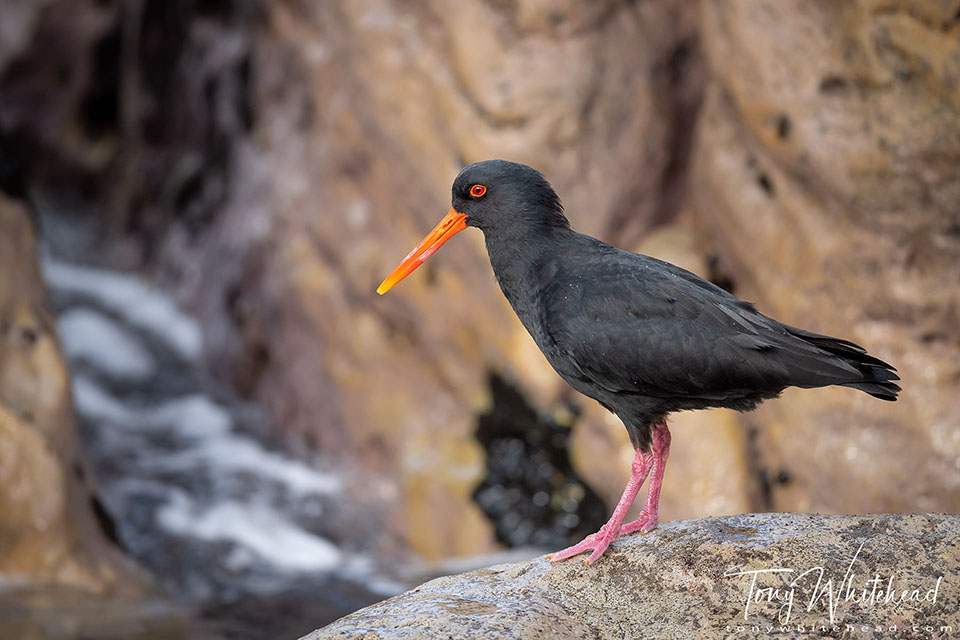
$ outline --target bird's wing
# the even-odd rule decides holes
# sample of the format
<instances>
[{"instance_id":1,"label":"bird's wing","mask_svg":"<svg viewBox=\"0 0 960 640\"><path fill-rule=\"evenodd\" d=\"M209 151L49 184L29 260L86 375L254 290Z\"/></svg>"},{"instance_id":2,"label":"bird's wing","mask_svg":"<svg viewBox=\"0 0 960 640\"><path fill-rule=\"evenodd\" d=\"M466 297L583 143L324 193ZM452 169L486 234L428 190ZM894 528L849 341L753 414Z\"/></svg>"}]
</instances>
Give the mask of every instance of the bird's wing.
<instances>
[{"instance_id":1,"label":"bird's wing","mask_svg":"<svg viewBox=\"0 0 960 640\"><path fill-rule=\"evenodd\" d=\"M565 268L545 290L541 300L545 333L553 340L554 348L582 376L610 391L639 393L647 396L722 399L763 391L776 392L786 386L821 386L859 378L857 369L789 332L788 328L754 310L752 306L681 268L642 255L619 252Z\"/></svg>"}]
</instances>

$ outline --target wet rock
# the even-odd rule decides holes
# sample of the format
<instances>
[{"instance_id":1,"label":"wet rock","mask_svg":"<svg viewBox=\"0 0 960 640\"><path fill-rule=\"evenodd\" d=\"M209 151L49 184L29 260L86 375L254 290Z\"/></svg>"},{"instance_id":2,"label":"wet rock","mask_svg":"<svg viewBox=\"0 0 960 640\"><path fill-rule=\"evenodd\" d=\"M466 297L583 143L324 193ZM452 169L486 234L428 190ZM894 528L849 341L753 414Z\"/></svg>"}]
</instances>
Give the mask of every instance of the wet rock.
<instances>
[{"instance_id":1,"label":"wet rock","mask_svg":"<svg viewBox=\"0 0 960 640\"><path fill-rule=\"evenodd\" d=\"M705 245L739 286L736 293L786 323L853 340L898 368L905 391L895 405L843 389L789 392L741 419L756 429L756 461L770 476L784 472L790 481L770 485L771 508L795 511L957 511L960 507L960 404L960 355L958 266L960 262L960 180L955 169L960 159L960 2L849 2L840 7L824 3L792 5L771 1L704 2L702 32L712 75L698 131L690 195L693 216Z\"/></svg>"},{"instance_id":2,"label":"wet rock","mask_svg":"<svg viewBox=\"0 0 960 640\"><path fill-rule=\"evenodd\" d=\"M808 516L784 514L755 514L667 523L648 536L631 536L615 544L599 562L587 568L578 558L551 566L545 558L436 579L401 595L359 611L309 635L301 640L376 638L380 640L431 638L539 638L562 639L744 637L771 633L784 638L806 638L812 633L873 638L948 633L960 626L960 604L953 580L960 569L960 517L945 515ZM791 570L759 574L754 585L750 573L773 569ZM892 601L884 599L891 586Z\"/></svg>"},{"instance_id":3,"label":"wet rock","mask_svg":"<svg viewBox=\"0 0 960 640\"><path fill-rule=\"evenodd\" d=\"M3 640L73 640L79 638L89 638L99 640L222 640L227 636L219 634L212 626L191 620L192 612L185 607L158 599L146 600L136 595L114 594L112 598L92 598L90 592L83 589L51 584L31 584L0 590L0 619L3 623Z\"/></svg>"}]
</instances>

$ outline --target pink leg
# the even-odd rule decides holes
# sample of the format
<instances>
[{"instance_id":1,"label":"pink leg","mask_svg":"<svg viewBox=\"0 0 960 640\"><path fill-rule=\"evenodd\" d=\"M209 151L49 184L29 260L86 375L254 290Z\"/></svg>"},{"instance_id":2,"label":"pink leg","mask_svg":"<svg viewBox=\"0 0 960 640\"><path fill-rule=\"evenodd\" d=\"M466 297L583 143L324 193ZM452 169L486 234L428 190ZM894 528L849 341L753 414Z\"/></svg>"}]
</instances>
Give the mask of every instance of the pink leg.
<instances>
[{"instance_id":1,"label":"pink leg","mask_svg":"<svg viewBox=\"0 0 960 640\"><path fill-rule=\"evenodd\" d=\"M597 560L604 552L610 544L620 536L620 529L627 512L634 501L655 460L654 454L637 450L632 466L632 473L620 500L608 522L597 532L575 545L549 556L551 562L563 560L588 550L594 551L587 561L588 565Z\"/></svg>"},{"instance_id":2,"label":"pink leg","mask_svg":"<svg viewBox=\"0 0 960 640\"><path fill-rule=\"evenodd\" d=\"M649 533L658 526L658 508L663 476L670 448L671 436L665 421L661 421L655 428L653 435L652 449L653 462L646 502L643 510L638 518L634 521L622 526L619 535L626 535L639 531L643 534Z\"/></svg>"}]
</instances>

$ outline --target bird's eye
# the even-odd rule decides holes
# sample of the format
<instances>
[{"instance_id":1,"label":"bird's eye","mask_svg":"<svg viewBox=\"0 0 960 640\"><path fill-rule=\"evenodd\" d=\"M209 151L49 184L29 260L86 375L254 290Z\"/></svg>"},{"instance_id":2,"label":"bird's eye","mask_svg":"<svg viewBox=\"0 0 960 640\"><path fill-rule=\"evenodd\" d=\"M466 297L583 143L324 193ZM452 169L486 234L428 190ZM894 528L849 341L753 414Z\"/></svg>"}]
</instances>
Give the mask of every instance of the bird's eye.
<instances>
[{"instance_id":1,"label":"bird's eye","mask_svg":"<svg viewBox=\"0 0 960 640\"><path fill-rule=\"evenodd\" d=\"M478 184L472 186L470 190L470 196L477 198L482 197L486 192L486 186Z\"/></svg>"}]
</instances>

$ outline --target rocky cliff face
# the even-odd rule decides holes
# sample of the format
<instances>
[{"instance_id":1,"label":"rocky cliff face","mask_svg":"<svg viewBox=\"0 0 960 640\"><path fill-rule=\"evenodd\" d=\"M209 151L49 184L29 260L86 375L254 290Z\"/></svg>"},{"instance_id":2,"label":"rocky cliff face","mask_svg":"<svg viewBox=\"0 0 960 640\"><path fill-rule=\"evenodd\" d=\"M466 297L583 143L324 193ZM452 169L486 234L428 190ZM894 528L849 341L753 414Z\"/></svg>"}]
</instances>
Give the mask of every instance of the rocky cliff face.
<instances>
[{"instance_id":1,"label":"rocky cliff face","mask_svg":"<svg viewBox=\"0 0 960 640\"><path fill-rule=\"evenodd\" d=\"M570 397L512 316L492 282L478 238L463 238L460 251L446 251L394 295L378 300L370 289L444 210L449 181L463 163L502 155L538 166L552 178L578 228L625 247L679 259L705 275L732 278L738 292L785 321L857 340L903 369L907 391L898 405L887 405L848 390L793 392L756 415L679 416L673 473L695 479L667 489L665 518L768 508L843 511L957 509L956 384L958 365L954 333L957 253L953 166L957 157L956 2L933 11L921 3L890 6L866 2L835 10L828 2L787 9L774 2L708 3L700 16L685 3L564 5L545 13L537 2L447 8L379 2L335 9L276 4L258 61L261 129L255 161L271 167L258 200L265 277L260 290L240 297L252 328L271 352L256 389L285 427L332 451L348 452L388 481L387 522L400 539L428 557L486 548L490 532L466 498L479 479L480 453L469 437L485 399L484 368L507 372L546 411ZM588 401L573 441L577 469L612 503L624 483L630 452L620 425ZM710 68L706 102L691 155L688 146L704 77L703 60ZM258 217L248 206L229 211L224 229ZM195 296L213 312L217 301L198 283ZM684 222L698 229L699 246L684 240ZM680 229L648 234L666 220L680 220ZM694 175L686 180L687 157L694 158Z\"/></svg>"},{"instance_id":2,"label":"rocky cliff face","mask_svg":"<svg viewBox=\"0 0 960 640\"><path fill-rule=\"evenodd\" d=\"M960 623L960 611L955 582L960 560L954 550L960 539L958 517L938 515L870 516L816 516L766 514L671 522L645 537L633 536L616 543L602 560L588 567L575 558L552 566L545 558L436 579L404 594L356 612L301 639L376 638L380 640L522 638L561 640L632 638L753 637L771 634L784 638L807 638L812 634L841 637L883 638L954 633Z\"/></svg>"},{"instance_id":3,"label":"rocky cliff face","mask_svg":"<svg viewBox=\"0 0 960 640\"><path fill-rule=\"evenodd\" d=\"M9 62L0 79L0 182L6 191L43 201L67 190L98 203L104 261L150 269L203 319L210 369L269 408L279 428L368 473L346 496L382 514L358 546L437 557L492 549L493 530L470 499L484 468L483 452L471 436L489 401L488 369L516 382L539 412L555 413L573 399L584 404L571 441L576 471L612 504L624 484L631 455L624 428L590 401L576 398L547 366L495 287L478 234L464 234L388 297L375 296L376 283L448 208L449 183L462 165L492 156L534 164L552 178L576 227L625 248L652 253L730 285L780 320L859 341L900 368L906 393L892 406L845 389L789 393L746 418L722 412L676 416L675 443L663 500L663 520L762 509L869 511L955 510L959 507L956 319L958 102L958 2L814 2L790 7L778 2L462 2L375 0L345 3L50 0L19 21L35 34L1 37L0 60Z\"/></svg>"},{"instance_id":4,"label":"rocky cliff face","mask_svg":"<svg viewBox=\"0 0 960 640\"><path fill-rule=\"evenodd\" d=\"M791 482L772 486L772 507L783 510L849 512L960 509L960 406L953 400L960 392L960 337L956 330L960 300L957 276L960 263L960 175L960 2L814 3L791 7L773 1L703 3L702 35L712 75L698 132L689 200L703 238L738 284L737 292L787 323L853 339L898 367L905 393L893 406L838 389L810 392L792 391L741 420L756 427L756 448L768 468L785 470Z\"/></svg>"},{"instance_id":5,"label":"rocky cliff face","mask_svg":"<svg viewBox=\"0 0 960 640\"><path fill-rule=\"evenodd\" d=\"M182 284L212 324L226 320L225 302L233 315L223 332L263 346L261 368L251 386L286 430L301 435L322 450L356 460L373 474L370 486L354 488L359 499L378 502L391 535L385 544L433 558L492 549L492 529L469 497L483 474L483 452L472 438L478 414L488 401L487 370L504 371L549 411L569 392L543 361L492 280L479 234L466 234L458 249L446 251L395 294L380 299L373 291L381 278L448 208L450 182L463 164L496 155L535 164L550 175L582 230L635 242L646 228L676 213L691 131L687 124L698 103L701 74L693 17L682 3L563 3L554 5L465 3L452 10L447 3L370 2L345 5L273 3L255 60L257 130L238 157L237 190L220 218L191 252L198 266L179 269L189 242L173 240L165 246L167 265L177 264ZM247 359L249 352L226 340L221 353ZM238 257L237 263L223 262L223 252L209 252L209 241ZM236 294L224 300L224 280Z\"/></svg>"}]
</instances>

